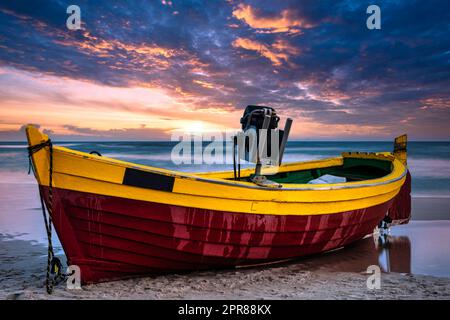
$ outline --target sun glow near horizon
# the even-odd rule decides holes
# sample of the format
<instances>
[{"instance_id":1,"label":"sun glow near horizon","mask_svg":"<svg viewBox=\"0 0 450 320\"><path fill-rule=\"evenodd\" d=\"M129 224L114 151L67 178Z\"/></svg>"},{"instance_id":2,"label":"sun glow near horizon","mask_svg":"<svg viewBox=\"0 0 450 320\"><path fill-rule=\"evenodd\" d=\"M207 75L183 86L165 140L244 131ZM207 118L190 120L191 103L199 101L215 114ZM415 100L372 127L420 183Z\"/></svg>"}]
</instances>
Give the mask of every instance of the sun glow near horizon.
<instances>
[{"instance_id":1,"label":"sun glow near horizon","mask_svg":"<svg viewBox=\"0 0 450 320\"><path fill-rule=\"evenodd\" d=\"M45 75L8 68L0 68L0 80L7 85L1 88L3 99L0 111L0 131L18 128L27 123L36 123L56 134L65 135L76 134L84 136L99 134L103 131L114 130L133 129L140 130L151 129L153 133L158 131L169 136L172 131L181 132L211 132L230 128L229 116L220 109L196 110L195 102L185 103L182 97L171 94L165 89L145 86L113 87L82 80L56 78L50 75ZM12 88L19 83L24 94L18 93Z\"/></svg>"}]
</instances>

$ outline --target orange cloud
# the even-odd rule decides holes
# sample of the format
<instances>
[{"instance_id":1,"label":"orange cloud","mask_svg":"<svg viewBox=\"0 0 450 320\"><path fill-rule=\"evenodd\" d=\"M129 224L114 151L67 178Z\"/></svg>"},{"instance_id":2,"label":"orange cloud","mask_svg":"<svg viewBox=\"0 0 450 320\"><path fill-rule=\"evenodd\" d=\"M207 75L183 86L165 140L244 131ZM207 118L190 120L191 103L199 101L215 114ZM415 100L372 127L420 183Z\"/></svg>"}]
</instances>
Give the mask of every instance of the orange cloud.
<instances>
[{"instance_id":1,"label":"orange cloud","mask_svg":"<svg viewBox=\"0 0 450 320\"><path fill-rule=\"evenodd\" d=\"M61 40L53 40L57 44L74 47L89 54L93 54L99 57L109 58L119 56L125 59L127 63L125 67L119 62L110 68L117 69L124 69L134 65L139 69L152 68L156 68L164 70L170 67L170 58L178 56L183 56L188 62L191 61L194 66L198 66L198 61L181 49L172 49L159 46L152 44L137 44L125 43L115 39L107 41L92 35L88 31L83 31L83 42L77 39L65 38Z\"/></svg>"},{"instance_id":2,"label":"orange cloud","mask_svg":"<svg viewBox=\"0 0 450 320\"><path fill-rule=\"evenodd\" d=\"M238 38L232 42L232 46L236 48L241 48L252 51L256 51L262 56L270 60L274 66L278 66L282 64L282 61L289 62L290 55L295 55L300 53L299 49L295 48L285 41L281 40L277 41L271 46L266 45L257 41L246 38Z\"/></svg>"},{"instance_id":3,"label":"orange cloud","mask_svg":"<svg viewBox=\"0 0 450 320\"><path fill-rule=\"evenodd\" d=\"M313 100L327 102L332 104L338 107L342 106L346 100L351 99L351 97L337 89L336 86L337 84L333 81L329 79L321 82L317 79L311 79L295 83L296 86L301 90L301 94L297 96L292 96L289 98L296 100ZM348 113L352 113L354 111L347 109L337 109L337 110Z\"/></svg>"},{"instance_id":4,"label":"orange cloud","mask_svg":"<svg viewBox=\"0 0 450 320\"><path fill-rule=\"evenodd\" d=\"M278 39L271 47L280 52L285 52L291 55L298 55L300 52L299 48L296 47L292 45L287 41L282 39Z\"/></svg>"},{"instance_id":5,"label":"orange cloud","mask_svg":"<svg viewBox=\"0 0 450 320\"><path fill-rule=\"evenodd\" d=\"M193 80L194 83L198 84L203 87L205 88L212 89L214 88L214 85L208 82L199 80Z\"/></svg>"},{"instance_id":6,"label":"orange cloud","mask_svg":"<svg viewBox=\"0 0 450 320\"><path fill-rule=\"evenodd\" d=\"M301 31L300 28L310 28L311 25L297 18L293 17L293 15L288 9L281 11L280 16L270 17L265 17L259 16L257 11L249 5L243 4L239 4L236 9L232 13L235 18L242 20L246 23L251 27L255 29L259 29L259 32L268 33L282 33L280 32L298 33Z\"/></svg>"},{"instance_id":7,"label":"orange cloud","mask_svg":"<svg viewBox=\"0 0 450 320\"><path fill-rule=\"evenodd\" d=\"M445 98L428 98L420 101L423 105L421 108L422 110L431 109L439 109L443 110L446 109L450 109L450 100Z\"/></svg>"}]
</instances>

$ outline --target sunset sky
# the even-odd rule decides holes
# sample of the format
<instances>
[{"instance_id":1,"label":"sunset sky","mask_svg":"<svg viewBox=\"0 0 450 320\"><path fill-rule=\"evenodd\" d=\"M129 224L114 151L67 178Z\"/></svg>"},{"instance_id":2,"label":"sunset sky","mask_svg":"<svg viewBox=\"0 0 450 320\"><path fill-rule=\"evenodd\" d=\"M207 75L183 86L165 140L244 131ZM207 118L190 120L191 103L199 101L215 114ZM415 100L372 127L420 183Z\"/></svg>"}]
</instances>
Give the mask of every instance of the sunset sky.
<instances>
[{"instance_id":1,"label":"sunset sky","mask_svg":"<svg viewBox=\"0 0 450 320\"><path fill-rule=\"evenodd\" d=\"M122 1L63 1L12 1L0 0L0 140L23 140L23 124L34 123L60 140L159 140L170 139L172 133L190 131L208 132L239 128L239 121L246 104L260 104L275 107L284 119L288 115L294 119L292 138L314 140L391 140L395 135L407 133L415 140L450 140L450 2L446 0L436 1L316 1L190 1L186 0ZM375 3L381 7L381 30L369 30L366 26L366 7ZM70 30L66 28L67 6L75 4L81 8L82 30Z\"/></svg>"}]
</instances>

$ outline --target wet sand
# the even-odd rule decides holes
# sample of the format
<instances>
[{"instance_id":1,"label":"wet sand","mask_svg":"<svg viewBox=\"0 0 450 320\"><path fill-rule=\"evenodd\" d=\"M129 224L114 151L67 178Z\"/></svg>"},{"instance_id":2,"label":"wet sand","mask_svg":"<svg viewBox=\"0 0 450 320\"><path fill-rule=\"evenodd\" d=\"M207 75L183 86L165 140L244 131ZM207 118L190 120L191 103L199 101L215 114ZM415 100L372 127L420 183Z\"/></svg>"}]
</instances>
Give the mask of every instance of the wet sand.
<instances>
[{"instance_id":1,"label":"wet sand","mask_svg":"<svg viewBox=\"0 0 450 320\"><path fill-rule=\"evenodd\" d=\"M57 287L53 295L47 295L44 287L46 255L46 246L31 241L19 240L3 235L0 241L0 260L4 263L0 264L0 299L450 299L450 277L440 277L412 274L414 268L411 263L411 247L408 238L403 236L387 236L384 244L377 242L378 237L370 236L348 247L324 254L268 266L250 267L227 270L205 271L182 274L156 275L146 277L85 286L80 290L68 290L62 283ZM380 289L368 289L366 283L368 277L366 267L374 264L380 265L382 269ZM390 265L380 264L380 258L385 254Z\"/></svg>"}]
</instances>

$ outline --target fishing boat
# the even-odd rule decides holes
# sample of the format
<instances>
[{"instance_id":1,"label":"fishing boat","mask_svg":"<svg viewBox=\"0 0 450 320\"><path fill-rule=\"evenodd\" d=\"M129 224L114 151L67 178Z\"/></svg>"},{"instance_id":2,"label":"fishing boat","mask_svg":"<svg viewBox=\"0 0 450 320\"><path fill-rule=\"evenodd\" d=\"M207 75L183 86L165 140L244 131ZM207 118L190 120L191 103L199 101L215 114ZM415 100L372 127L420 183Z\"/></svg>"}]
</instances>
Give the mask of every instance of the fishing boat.
<instances>
[{"instance_id":1,"label":"fishing boat","mask_svg":"<svg viewBox=\"0 0 450 320\"><path fill-rule=\"evenodd\" d=\"M256 179L253 168L241 170L236 178L236 170L220 172L192 173L181 172L126 162L102 156L98 153L85 153L52 144L48 136L30 124L26 129L31 163L42 197L65 253L68 265L80 266L82 283L92 283L148 274L224 268L265 263L324 252L345 246L370 234L381 223L407 223L410 217L410 177L406 161L406 136L397 137L393 152L366 153L362 152L345 152L338 156L321 160L280 164L277 168L260 166L257 170L257 177L265 176L269 183ZM343 178L343 183L309 183L327 175Z\"/></svg>"}]
</instances>

